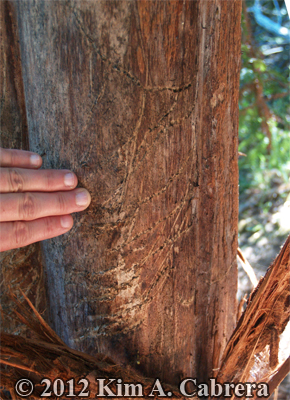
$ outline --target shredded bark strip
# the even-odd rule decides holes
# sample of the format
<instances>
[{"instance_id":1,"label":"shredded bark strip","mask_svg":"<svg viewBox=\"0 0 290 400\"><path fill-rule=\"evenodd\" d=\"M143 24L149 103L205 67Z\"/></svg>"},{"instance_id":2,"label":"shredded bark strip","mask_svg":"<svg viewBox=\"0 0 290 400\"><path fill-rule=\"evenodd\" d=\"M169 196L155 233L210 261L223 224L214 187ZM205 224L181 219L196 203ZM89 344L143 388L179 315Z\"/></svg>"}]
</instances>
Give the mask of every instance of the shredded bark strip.
<instances>
[{"instance_id":1,"label":"shredded bark strip","mask_svg":"<svg viewBox=\"0 0 290 400\"><path fill-rule=\"evenodd\" d=\"M225 350L221 366L217 375L217 382L223 383L228 382L234 383L243 382L265 382L269 384L269 388L272 393L289 371L289 358L279 364L278 353L280 336L285 328L290 316L289 303L290 289L289 285L290 275L290 263L289 259L290 241L290 235L277 257L248 299L247 306L239 321ZM95 378L121 378L123 382L141 383L145 391L152 387L154 380L142 376L130 367L122 366L117 364L107 356L100 354L93 356L71 349L64 343L42 318L25 294L21 292L24 299L21 303L14 294L10 294L16 306L14 313L17 319L30 328L32 337L28 338L5 333L1 333L1 355L2 399L9 398L3 387L11 393L13 399L19 399L14 389L15 382L21 378L28 378L36 384L32 399L39 399L44 387L39 383L44 376L52 380L58 378L64 380L86 378L90 383L90 398L94 398L98 390L98 384ZM172 398L183 398L177 389L169 385L163 385L165 391L170 390L173 394ZM79 390L83 389L80 384Z\"/></svg>"},{"instance_id":2,"label":"shredded bark strip","mask_svg":"<svg viewBox=\"0 0 290 400\"><path fill-rule=\"evenodd\" d=\"M284 365L284 360L279 364L278 355L280 336L283 332L289 320L290 314L289 302L290 296L290 236L289 236L279 254L267 271L264 277L260 279L258 285L251 294L248 300L246 309L239 320L237 326L230 339L224 352L220 370L217 377L218 382L262 382L271 383L270 388L272 393L289 371L290 367L289 361ZM279 373L279 379L274 380L275 374L281 371L281 363L285 367L282 368L283 374Z\"/></svg>"},{"instance_id":3,"label":"shredded bark strip","mask_svg":"<svg viewBox=\"0 0 290 400\"><path fill-rule=\"evenodd\" d=\"M129 367L120 366L108 357L102 354L93 357L87 354L69 348L57 335L42 318L25 294L21 291L25 301L20 302L14 294L10 294L18 308L15 312L17 318L31 329L32 335L36 338L27 338L1 332L1 354L0 365L2 390L0 390L1 399L6 399L8 389L13 399L21 399L14 390L15 383L20 379L26 378L31 380L34 384L33 396L28 399L40 399L46 385L40 385L40 381L45 377L53 381L58 378L65 382L73 378L78 382L82 377L89 381L90 394L87 398L94 398L99 389L95 378L114 379L120 379L124 382L133 383L141 383L145 394L150 392L154 384L154 380L142 376L137 372ZM177 389L167 384L162 384L163 390L173 392L172 398L182 398ZM83 384L74 386L76 394L83 389ZM110 386L111 390L117 392L114 384ZM53 399L60 398L66 398L65 394L60 397L49 397Z\"/></svg>"}]
</instances>

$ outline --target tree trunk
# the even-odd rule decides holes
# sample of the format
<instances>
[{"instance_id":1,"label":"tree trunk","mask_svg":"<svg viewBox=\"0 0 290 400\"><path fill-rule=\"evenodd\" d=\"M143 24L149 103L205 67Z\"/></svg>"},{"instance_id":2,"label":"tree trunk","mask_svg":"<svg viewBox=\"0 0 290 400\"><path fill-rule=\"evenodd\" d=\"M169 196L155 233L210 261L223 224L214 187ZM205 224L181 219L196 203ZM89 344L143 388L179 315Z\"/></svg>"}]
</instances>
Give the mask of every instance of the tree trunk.
<instances>
[{"instance_id":1,"label":"tree trunk","mask_svg":"<svg viewBox=\"0 0 290 400\"><path fill-rule=\"evenodd\" d=\"M80 185L91 191L92 203L86 212L76 215L74 228L67 234L44 242L42 248L47 277L50 315L53 327L63 340L73 348L92 354L102 352L119 362L131 365L148 375L177 384L183 376L192 376L203 382L218 368L222 352L235 326L237 273L236 265L238 202L238 99L240 56L240 26L241 0L225 1L59 1L16 2L30 148L43 156L45 168L69 168L77 174Z\"/></svg>"},{"instance_id":2,"label":"tree trunk","mask_svg":"<svg viewBox=\"0 0 290 400\"><path fill-rule=\"evenodd\" d=\"M0 1L0 80L0 95L1 99L0 118L0 146L6 148L14 148L28 150L29 144L24 91L22 73L22 67L19 44L19 35L14 4L9 1ZM16 292L21 287L26 293L39 312L47 319L49 316L47 312L47 302L44 279L44 266L42 262L40 242L26 247L0 253L0 261L1 265L0 278L0 296L2 309L8 316L15 307L14 302L10 298L9 294L10 289ZM24 334L26 327L17 325L13 318L1 318L1 329L12 332L16 332Z\"/></svg>"}]
</instances>

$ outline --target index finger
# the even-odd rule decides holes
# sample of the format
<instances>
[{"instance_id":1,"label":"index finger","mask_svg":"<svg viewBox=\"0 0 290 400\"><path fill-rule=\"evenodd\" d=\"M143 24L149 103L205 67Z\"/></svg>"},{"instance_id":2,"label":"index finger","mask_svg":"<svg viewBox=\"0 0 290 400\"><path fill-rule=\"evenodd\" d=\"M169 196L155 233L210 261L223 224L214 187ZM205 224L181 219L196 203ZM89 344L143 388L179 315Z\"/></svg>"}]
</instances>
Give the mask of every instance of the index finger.
<instances>
[{"instance_id":1,"label":"index finger","mask_svg":"<svg viewBox=\"0 0 290 400\"><path fill-rule=\"evenodd\" d=\"M42 158L37 154L33 152L21 150L10 149L6 149L0 148L0 167L8 167L31 168L39 168L42 164Z\"/></svg>"}]
</instances>

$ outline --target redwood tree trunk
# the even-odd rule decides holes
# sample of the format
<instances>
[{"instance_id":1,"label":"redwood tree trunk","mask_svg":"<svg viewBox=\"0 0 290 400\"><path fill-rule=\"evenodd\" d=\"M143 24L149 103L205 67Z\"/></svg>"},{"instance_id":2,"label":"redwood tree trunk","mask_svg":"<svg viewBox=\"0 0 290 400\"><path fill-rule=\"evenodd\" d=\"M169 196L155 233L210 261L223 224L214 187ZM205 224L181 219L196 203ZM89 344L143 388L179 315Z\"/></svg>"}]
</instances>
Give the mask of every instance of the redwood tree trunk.
<instances>
[{"instance_id":1,"label":"redwood tree trunk","mask_svg":"<svg viewBox=\"0 0 290 400\"><path fill-rule=\"evenodd\" d=\"M22 72L22 67L19 44L19 35L16 17L15 3L8 1L0 1L0 96L1 100L0 115L0 146L6 148L14 148L28 150L28 132ZM14 302L10 300L10 289L18 293L19 287L24 291L45 319L48 319L47 301L44 280L44 267L42 262L40 242L26 247L0 253L0 300L2 309L6 315L11 313L15 306ZM1 329L12 333L17 332L24 335L26 328L18 325L14 318L3 317L3 313L1 313Z\"/></svg>"},{"instance_id":2,"label":"redwood tree trunk","mask_svg":"<svg viewBox=\"0 0 290 400\"><path fill-rule=\"evenodd\" d=\"M235 326L237 273L236 264L238 206L238 97L240 58L240 26L241 0L181 1L59 1L16 2L30 147L43 156L45 168L70 168L77 174L80 184L88 189L92 196L92 204L86 212L75 216L75 226L69 234L43 242L43 255L46 268L50 315L55 331L72 347L89 353L102 352L116 360L140 369L147 375L177 384L183 376L191 376L203 381L214 374L226 343Z\"/></svg>"}]
</instances>

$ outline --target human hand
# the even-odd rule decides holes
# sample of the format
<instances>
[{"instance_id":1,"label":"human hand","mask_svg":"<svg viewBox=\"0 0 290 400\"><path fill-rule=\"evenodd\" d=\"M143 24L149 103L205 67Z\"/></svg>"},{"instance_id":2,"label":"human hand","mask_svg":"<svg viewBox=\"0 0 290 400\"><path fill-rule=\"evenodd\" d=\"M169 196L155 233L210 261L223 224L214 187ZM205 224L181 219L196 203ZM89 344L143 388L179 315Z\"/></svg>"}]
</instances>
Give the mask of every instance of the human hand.
<instances>
[{"instance_id":1,"label":"human hand","mask_svg":"<svg viewBox=\"0 0 290 400\"><path fill-rule=\"evenodd\" d=\"M77 176L70 171L66 170L38 170L42 163L41 157L35 153L19 150L0 149L0 251L8 250L21 247L36 242L64 234L73 227L73 219L71 213L84 210L89 206L91 199L89 192L84 189L74 189L77 185Z\"/></svg>"}]
</instances>

